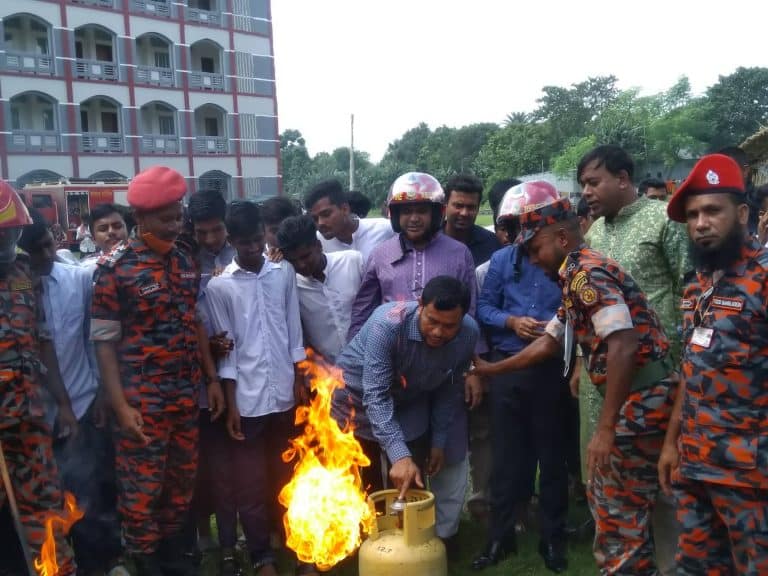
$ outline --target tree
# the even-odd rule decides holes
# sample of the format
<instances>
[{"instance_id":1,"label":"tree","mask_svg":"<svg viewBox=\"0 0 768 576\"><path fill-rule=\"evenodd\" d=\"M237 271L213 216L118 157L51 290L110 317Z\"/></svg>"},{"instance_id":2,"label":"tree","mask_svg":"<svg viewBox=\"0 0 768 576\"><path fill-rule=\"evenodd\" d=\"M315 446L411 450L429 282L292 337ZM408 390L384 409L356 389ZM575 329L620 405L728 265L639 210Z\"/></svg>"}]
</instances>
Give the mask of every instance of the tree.
<instances>
[{"instance_id":1,"label":"tree","mask_svg":"<svg viewBox=\"0 0 768 576\"><path fill-rule=\"evenodd\" d=\"M705 152L713 138L712 124L708 118L708 104L707 99L702 97L689 100L685 105L670 111L655 121L648 127L647 142L649 153L649 159L662 161L668 167L674 166L680 159L697 157Z\"/></svg>"},{"instance_id":2,"label":"tree","mask_svg":"<svg viewBox=\"0 0 768 576\"><path fill-rule=\"evenodd\" d=\"M719 77L719 81L707 90L711 119L714 131L714 138L711 144L711 149L718 149L724 146L738 144L768 122L768 68L755 67L751 68L739 67L733 74Z\"/></svg>"},{"instance_id":3,"label":"tree","mask_svg":"<svg viewBox=\"0 0 768 576\"><path fill-rule=\"evenodd\" d=\"M545 124L520 124L506 126L494 133L480 151L474 164L475 173L486 181L488 185L498 180L546 170L548 166L548 160L554 151L551 146L551 137Z\"/></svg>"},{"instance_id":4,"label":"tree","mask_svg":"<svg viewBox=\"0 0 768 576\"><path fill-rule=\"evenodd\" d=\"M431 134L429 126L425 123L421 123L416 127L411 129L404 133L402 137L389 145L384 157L385 159L412 166L414 170L427 171L419 166L419 155Z\"/></svg>"},{"instance_id":5,"label":"tree","mask_svg":"<svg viewBox=\"0 0 768 576\"><path fill-rule=\"evenodd\" d=\"M560 155L556 156L553 160L553 171L560 176L566 176L576 169L581 158L589 151L596 146L597 141L595 135L589 135L578 140L563 150Z\"/></svg>"},{"instance_id":6,"label":"tree","mask_svg":"<svg viewBox=\"0 0 768 576\"><path fill-rule=\"evenodd\" d=\"M297 198L303 194L312 176L312 163L307 150L305 140L299 130L287 129L280 136L280 149L282 164L283 190L286 195Z\"/></svg>"},{"instance_id":7,"label":"tree","mask_svg":"<svg viewBox=\"0 0 768 576\"><path fill-rule=\"evenodd\" d=\"M660 96L638 97L638 89L631 89L623 92L604 108L599 115L592 123L592 131L598 143L603 144L612 144L623 147L637 162L647 161L647 131L652 122L660 117L662 105Z\"/></svg>"},{"instance_id":8,"label":"tree","mask_svg":"<svg viewBox=\"0 0 768 576\"><path fill-rule=\"evenodd\" d=\"M523 112L514 112L507 115L504 122L505 126L517 124L525 124L531 121L531 115L527 113Z\"/></svg>"},{"instance_id":9,"label":"tree","mask_svg":"<svg viewBox=\"0 0 768 576\"><path fill-rule=\"evenodd\" d=\"M680 77L676 83L665 92L660 95L662 99L664 112L668 112L684 106L690 102L691 98L691 87L688 77L684 75Z\"/></svg>"},{"instance_id":10,"label":"tree","mask_svg":"<svg viewBox=\"0 0 768 576\"><path fill-rule=\"evenodd\" d=\"M568 88L553 86L546 86L542 88L543 96L537 100L539 105L533 114L534 118L549 123L552 137L555 145L559 147L575 138L579 138L587 134L591 122L597 118L618 96L617 79L613 75L603 77L590 77L585 81L575 84Z\"/></svg>"}]
</instances>

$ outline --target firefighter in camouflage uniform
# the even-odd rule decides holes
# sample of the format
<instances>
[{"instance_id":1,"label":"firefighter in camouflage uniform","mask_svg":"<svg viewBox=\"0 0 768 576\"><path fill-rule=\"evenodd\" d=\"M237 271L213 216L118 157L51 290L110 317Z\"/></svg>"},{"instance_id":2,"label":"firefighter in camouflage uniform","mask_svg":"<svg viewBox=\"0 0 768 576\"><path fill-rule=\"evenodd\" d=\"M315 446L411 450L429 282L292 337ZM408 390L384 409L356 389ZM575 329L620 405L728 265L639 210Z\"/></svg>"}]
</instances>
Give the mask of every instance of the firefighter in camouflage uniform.
<instances>
[{"instance_id":1,"label":"firefighter in camouflage uniform","mask_svg":"<svg viewBox=\"0 0 768 576\"><path fill-rule=\"evenodd\" d=\"M198 426L197 394L201 375L197 337L199 325L195 310L198 291L199 277L191 256L174 244L182 226L182 199L186 192L185 179L177 172L164 167L153 167L137 175L128 186L128 201L135 212L138 224L137 237L119 244L99 261L95 277L91 329L102 379L120 428L115 442L119 509L122 516L125 545L141 576L173 575L184 576L194 573L194 567L183 553L181 528L190 505L196 473Z\"/></svg>"},{"instance_id":2,"label":"firefighter in camouflage uniform","mask_svg":"<svg viewBox=\"0 0 768 576\"><path fill-rule=\"evenodd\" d=\"M675 492L678 500L678 517L682 525L677 557L679 574L768 575L768 251L747 235L749 212L741 170L732 159L718 154L702 157L667 206L670 219L687 223L696 272L690 274L682 300L684 349L681 386L659 464L660 481L666 492Z\"/></svg>"},{"instance_id":3,"label":"firefighter in camouflage uniform","mask_svg":"<svg viewBox=\"0 0 768 576\"><path fill-rule=\"evenodd\" d=\"M659 487L656 467L674 398L674 369L668 358L669 345L658 318L635 281L614 261L584 245L578 221L567 200L558 199L534 203L519 216L522 230L517 242L525 244L531 262L541 267L560 284L563 294L562 306L547 326L545 333L517 355L492 365L476 360L477 368L486 375L524 368L565 351L566 369L570 366L576 341L589 354L586 363L590 379L604 399L602 411L588 449L588 499L596 525L594 553L601 575L657 575L651 531L651 514Z\"/></svg>"},{"instance_id":4,"label":"firefighter in camouflage uniform","mask_svg":"<svg viewBox=\"0 0 768 576\"><path fill-rule=\"evenodd\" d=\"M45 359L49 384L58 383L58 365L48 336L39 302L39 284L32 275L27 256L16 248L23 226L33 223L17 192L4 181L0 181L0 440L19 513L19 519L25 533L21 536L32 558L38 558L45 537L44 522L50 512L62 512L62 497L52 447L52 431L45 421L40 390L45 369L40 359ZM76 573L71 551L60 532L56 531L57 558L60 576L69 576ZM76 424L66 393L61 385L54 393L59 404L59 424L63 424L63 415L71 426ZM1 557L9 558L13 543L3 541ZM0 509L7 503L7 496L0 482Z\"/></svg>"}]
</instances>

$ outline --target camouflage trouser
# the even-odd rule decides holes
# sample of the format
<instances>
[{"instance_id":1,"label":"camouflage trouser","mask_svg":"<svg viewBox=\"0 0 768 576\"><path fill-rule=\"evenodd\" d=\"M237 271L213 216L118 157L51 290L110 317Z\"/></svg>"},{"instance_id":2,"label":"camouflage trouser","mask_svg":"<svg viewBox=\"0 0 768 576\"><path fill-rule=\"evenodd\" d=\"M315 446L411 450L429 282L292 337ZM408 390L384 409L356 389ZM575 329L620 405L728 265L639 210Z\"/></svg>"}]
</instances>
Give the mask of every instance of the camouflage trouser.
<instances>
[{"instance_id":1,"label":"camouflage trouser","mask_svg":"<svg viewBox=\"0 0 768 576\"><path fill-rule=\"evenodd\" d=\"M594 555L601 575L627 575L638 576L659 574L654 559L654 549L651 531L651 515L659 488L657 463L663 441L662 434L630 437L617 437L612 452L609 466L596 471L593 481L588 487L589 504L596 523L596 532L594 544Z\"/></svg>"},{"instance_id":2,"label":"camouflage trouser","mask_svg":"<svg viewBox=\"0 0 768 576\"><path fill-rule=\"evenodd\" d=\"M21 522L26 532L26 539L32 558L38 558L45 535L44 522L51 512L62 513L63 501L53 453L51 431L42 420L31 419L0 429L0 439L19 511ZM55 530L56 540L57 560L59 565L59 576L70 576L76 573L72 552L59 530ZM0 508L5 504L5 491L0 481Z\"/></svg>"},{"instance_id":3,"label":"camouflage trouser","mask_svg":"<svg viewBox=\"0 0 768 576\"><path fill-rule=\"evenodd\" d=\"M122 516L122 528L126 551L130 553L148 554L157 551L161 540L178 534L181 530L190 506L194 487L197 462L198 428L198 411L194 409L185 409L180 411L142 414L144 434L151 440L148 445L118 433L115 444L118 493L118 509Z\"/></svg>"},{"instance_id":4,"label":"camouflage trouser","mask_svg":"<svg viewBox=\"0 0 768 576\"><path fill-rule=\"evenodd\" d=\"M729 486L686 479L675 487L678 500L678 518L682 525L677 557L679 575L716 574L720 576L734 575L753 576L768 574L768 490Z\"/></svg>"}]
</instances>

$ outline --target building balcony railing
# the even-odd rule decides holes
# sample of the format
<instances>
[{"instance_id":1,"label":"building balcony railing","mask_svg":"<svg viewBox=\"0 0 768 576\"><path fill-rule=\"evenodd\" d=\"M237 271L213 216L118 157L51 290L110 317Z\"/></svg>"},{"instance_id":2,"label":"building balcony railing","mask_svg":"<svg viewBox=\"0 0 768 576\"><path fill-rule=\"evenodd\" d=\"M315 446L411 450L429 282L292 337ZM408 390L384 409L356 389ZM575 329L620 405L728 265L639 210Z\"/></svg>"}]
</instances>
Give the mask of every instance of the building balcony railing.
<instances>
[{"instance_id":1,"label":"building balcony railing","mask_svg":"<svg viewBox=\"0 0 768 576\"><path fill-rule=\"evenodd\" d=\"M141 153L162 154L177 154L179 151L179 140L177 136L173 135L144 135L141 140Z\"/></svg>"},{"instance_id":2,"label":"building balcony railing","mask_svg":"<svg viewBox=\"0 0 768 576\"><path fill-rule=\"evenodd\" d=\"M187 7L186 10L186 19L191 22L214 26L221 26L221 14L218 12L210 11L197 8Z\"/></svg>"},{"instance_id":3,"label":"building balcony railing","mask_svg":"<svg viewBox=\"0 0 768 576\"><path fill-rule=\"evenodd\" d=\"M175 71L170 68L163 68L138 65L135 70L135 78L138 83L148 84L175 87Z\"/></svg>"},{"instance_id":4,"label":"building balcony railing","mask_svg":"<svg viewBox=\"0 0 768 576\"><path fill-rule=\"evenodd\" d=\"M159 16L167 17L171 17L170 1L156 0L133 0L133 5L135 9L142 12Z\"/></svg>"},{"instance_id":5,"label":"building balcony railing","mask_svg":"<svg viewBox=\"0 0 768 576\"><path fill-rule=\"evenodd\" d=\"M194 150L196 153L207 154L227 154L229 151L229 145L227 137L222 137L196 136L194 144Z\"/></svg>"},{"instance_id":6,"label":"building balcony railing","mask_svg":"<svg viewBox=\"0 0 768 576\"><path fill-rule=\"evenodd\" d=\"M14 71L38 74L54 74L54 60L51 56L20 52L15 52L10 50L5 52L4 65L4 69Z\"/></svg>"},{"instance_id":7,"label":"building balcony railing","mask_svg":"<svg viewBox=\"0 0 768 576\"><path fill-rule=\"evenodd\" d=\"M60 150L60 143L58 133L54 131L13 130L9 138L9 147L10 151L26 152L43 151L49 152Z\"/></svg>"},{"instance_id":8,"label":"building balcony railing","mask_svg":"<svg viewBox=\"0 0 768 576\"><path fill-rule=\"evenodd\" d=\"M117 133L103 133L89 132L82 134L81 146L83 152L112 153L123 151L123 139L121 134Z\"/></svg>"},{"instance_id":9,"label":"building balcony railing","mask_svg":"<svg viewBox=\"0 0 768 576\"><path fill-rule=\"evenodd\" d=\"M192 71L190 74L190 87L194 89L209 90L224 91L224 75L197 71Z\"/></svg>"},{"instance_id":10,"label":"building balcony railing","mask_svg":"<svg viewBox=\"0 0 768 576\"><path fill-rule=\"evenodd\" d=\"M74 64L76 78L82 78L100 80L118 80L118 66L111 62L77 59Z\"/></svg>"},{"instance_id":11,"label":"building balcony railing","mask_svg":"<svg viewBox=\"0 0 768 576\"><path fill-rule=\"evenodd\" d=\"M105 8L115 8L115 0L72 0L73 3L86 5L91 6L95 6Z\"/></svg>"}]
</instances>

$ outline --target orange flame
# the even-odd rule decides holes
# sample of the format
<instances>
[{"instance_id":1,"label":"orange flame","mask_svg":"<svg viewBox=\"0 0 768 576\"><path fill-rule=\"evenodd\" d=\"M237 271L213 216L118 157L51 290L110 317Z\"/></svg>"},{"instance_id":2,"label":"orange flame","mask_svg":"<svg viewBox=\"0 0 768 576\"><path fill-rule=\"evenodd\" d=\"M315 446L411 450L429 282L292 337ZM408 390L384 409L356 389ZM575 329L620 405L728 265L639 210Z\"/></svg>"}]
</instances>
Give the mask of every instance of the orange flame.
<instances>
[{"instance_id":1,"label":"orange flame","mask_svg":"<svg viewBox=\"0 0 768 576\"><path fill-rule=\"evenodd\" d=\"M331 401L334 390L344 386L340 370L325 364L309 350L308 360L299 365L304 373L311 378L311 388L316 394L309 405L297 407L295 424L304 426L303 434L292 440L290 448L283 453L283 461L297 460L292 479L282 489L279 496L280 503L287 508L284 519L288 547L295 551L302 562L315 564L319 570L328 570L355 551L361 543L361 530L369 532L375 520L375 515L369 504L360 476L360 466L370 466L370 462L353 434L351 426L341 429L331 414Z\"/></svg>"},{"instance_id":2,"label":"orange flame","mask_svg":"<svg viewBox=\"0 0 768 576\"><path fill-rule=\"evenodd\" d=\"M84 511L78 508L75 497L70 493L66 491L65 496L65 509L62 515L53 513L45 520L45 530L46 536L43 544L41 548L41 554L39 558L35 558L34 563L34 567L40 576L57 576L59 573L59 567L56 556L56 546L54 534L54 524L58 524L61 528L62 534L66 535L69 531L72 525L81 519L84 515Z\"/></svg>"}]
</instances>

